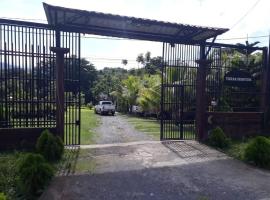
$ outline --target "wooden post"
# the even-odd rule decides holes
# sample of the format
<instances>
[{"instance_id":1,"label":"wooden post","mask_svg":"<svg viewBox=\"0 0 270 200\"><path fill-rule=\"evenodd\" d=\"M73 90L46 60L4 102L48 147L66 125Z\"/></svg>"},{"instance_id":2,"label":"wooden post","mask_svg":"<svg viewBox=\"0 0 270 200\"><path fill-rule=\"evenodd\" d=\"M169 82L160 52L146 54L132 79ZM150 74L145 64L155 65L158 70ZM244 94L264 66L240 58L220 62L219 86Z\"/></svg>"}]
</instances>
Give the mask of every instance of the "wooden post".
<instances>
[{"instance_id":1,"label":"wooden post","mask_svg":"<svg viewBox=\"0 0 270 200\"><path fill-rule=\"evenodd\" d=\"M205 140L207 136L206 133L206 75L207 69L211 61L206 59L205 49L205 45L201 45L200 48L200 59L196 61L199 65L197 72L196 87L196 132L198 136L198 140L201 141Z\"/></svg>"},{"instance_id":2,"label":"wooden post","mask_svg":"<svg viewBox=\"0 0 270 200\"><path fill-rule=\"evenodd\" d=\"M65 111L64 102L65 104L64 97L64 55L69 52L69 48L51 47L50 50L55 53L56 53L56 125L57 133L63 140L64 138L64 117Z\"/></svg>"}]
</instances>

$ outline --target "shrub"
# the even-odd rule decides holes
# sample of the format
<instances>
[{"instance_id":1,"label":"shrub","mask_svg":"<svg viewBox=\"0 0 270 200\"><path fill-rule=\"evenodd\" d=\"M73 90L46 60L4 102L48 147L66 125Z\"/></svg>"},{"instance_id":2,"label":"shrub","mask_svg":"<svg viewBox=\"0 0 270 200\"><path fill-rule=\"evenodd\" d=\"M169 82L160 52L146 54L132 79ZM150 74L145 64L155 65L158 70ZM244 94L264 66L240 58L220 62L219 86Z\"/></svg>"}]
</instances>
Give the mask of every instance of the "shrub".
<instances>
[{"instance_id":1,"label":"shrub","mask_svg":"<svg viewBox=\"0 0 270 200\"><path fill-rule=\"evenodd\" d=\"M39 138L38 138L36 146L37 150L37 152L44 156L44 158L48 160L49 161L56 161L60 159L61 158L64 151L64 146L62 141L60 137L56 136L55 136L48 130L44 130Z\"/></svg>"},{"instance_id":2,"label":"shrub","mask_svg":"<svg viewBox=\"0 0 270 200\"><path fill-rule=\"evenodd\" d=\"M216 127L215 129L211 130L208 138L208 141L210 145L216 147L221 148L225 148L229 146L230 144L230 139L225 135L223 131L220 127Z\"/></svg>"},{"instance_id":3,"label":"shrub","mask_svg":"<svg viewBox=\"0 0 270 200\"><path fill-rule=\"evenodd\" d=\"M7 200L7 198L5 194L4 193L0 193L0 200Z\"/></svg>"},{"instance_id":4,"label":"shrub","mask_svg":"<svg viewBox=\"0 0 270 200\"><path fill-rule=\"evenodd\" d=\"M38 154L30 153L28 153L18 160L18 167L19 183L19 187L22 193L27 199L31 199L41 194L42 190L49 182L53 176L53 170L52 166L48 163L47 162L42 155Z\"/></svg>"},{"instance_id":5,"label":"shrub","mask_svg":"<svg viewBox=\"0 0 270 200\"><path fill-rule=\"evenodd\" d=\"M17 168L16 162L21 153L6 152L0 154L0 191L6 195L9 199L15 199L16 194L17 190L16 189L16 184L18 179Z\"/></svg>"},{"instance_id":6,"label":"shrub","mask_svg":"<svg viewBox=\"0 0 270 200\"><path fill-rule=\"evenodd\" d=\"M244 157L246 161L252 162L256 165L262 167L270 167L270 140L265 137L261 136L257 136L257 137L251 140L247 146L244 153Z\"/></svg>"}]
</instances>

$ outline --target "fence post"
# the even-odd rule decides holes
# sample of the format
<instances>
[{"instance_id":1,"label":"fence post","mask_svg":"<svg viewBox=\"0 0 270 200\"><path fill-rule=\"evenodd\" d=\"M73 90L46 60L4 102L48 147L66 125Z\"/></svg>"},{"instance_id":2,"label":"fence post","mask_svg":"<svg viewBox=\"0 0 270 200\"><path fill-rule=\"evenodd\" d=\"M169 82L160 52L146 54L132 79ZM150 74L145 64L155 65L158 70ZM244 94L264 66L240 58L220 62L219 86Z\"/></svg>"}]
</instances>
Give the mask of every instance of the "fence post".
<instances>
[{"instance_id":1,"label":"fence post","mask_svg":"<svg viewBox=\"0 0 270 200\"><path fill-rule=\"evenodd\" d=\"M267 110L269 103L268 104L269 96L269 83L270 79L269 68L269 62L267 54L267 49L264 49L263 52L262 59L263 63L262 76L262 83L261 92L260 111L265 113Z\"/></svg>"},{"instance_id":2,"label":"fence post","mask_svg":"<svg viewBox=\"0 0 270 200\"><path fill-rule=\"evenodd\" d=\"M69 52L69 48L51 47L50 50L55 53L56 53L56 125L57 133L64 141L64 117L65 111L64 102L65 104L64 97L64 55Z\"/></svg>"},{"instance_id":3,"label":"fence post","mask_svg":"<svg viewBox=\"0 0 270 200\"><path fill-rule=\"evenodd\" d=\"M197 71L196 88L196 129L197 137L199 141L203 141L206 137L206 87L206 75L207 69L211 62L211 61L206 59L206 54L205 45L201 45L200 48L200 59L195 61L197 62L199 66Z\"/></svg>"}]
</instances>

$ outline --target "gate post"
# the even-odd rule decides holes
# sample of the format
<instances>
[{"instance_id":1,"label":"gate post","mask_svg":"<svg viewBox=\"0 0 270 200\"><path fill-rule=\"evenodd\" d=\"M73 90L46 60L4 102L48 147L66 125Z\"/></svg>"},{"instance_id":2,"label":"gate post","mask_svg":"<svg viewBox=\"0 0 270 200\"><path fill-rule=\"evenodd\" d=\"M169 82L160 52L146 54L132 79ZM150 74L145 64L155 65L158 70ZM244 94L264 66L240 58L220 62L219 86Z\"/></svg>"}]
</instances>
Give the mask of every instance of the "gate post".
<instances>
[{"instance_id":1,"label":"gate post","mask_svg":"<svg viewBox=\"0 0 270 200\"><path fill-rule=\"evenodd\" d=\"M206 58L205 45L201 45L200 48L200 59L195 61L199 64L199 66L197 71L196 88L196 132L198 135L198 141L202 141L207 138L206 137L206 72L208 67L211 62L211 60L207 60Z\"/></svg>"},{"instance_id":2,"label":"gate post","mask_svg":"<svg viewBox=\"0 0 270 200\"><path fill-rule=\"evenodd\" d=\"M57 133L64 141L64 117L65 111L64 102L65 104L64 97L64 55L69 52L69 48L51 47L50 50L55 53L56 53L56 125Z\"/></svg>"},{"instance_id":3,"label":"gate post","mask_svg":"<svg viewBox=\"0 0 270 200\"><path fill-rule=\"evenodd\" d=\"M263 61L262 80L261 95L260 100L261 98L260 105L260 111L266 113L269 106L269 83L270 79L269 62L267 53L267 49L264 49L263 52Z\"/></svg>"}]
</instances>

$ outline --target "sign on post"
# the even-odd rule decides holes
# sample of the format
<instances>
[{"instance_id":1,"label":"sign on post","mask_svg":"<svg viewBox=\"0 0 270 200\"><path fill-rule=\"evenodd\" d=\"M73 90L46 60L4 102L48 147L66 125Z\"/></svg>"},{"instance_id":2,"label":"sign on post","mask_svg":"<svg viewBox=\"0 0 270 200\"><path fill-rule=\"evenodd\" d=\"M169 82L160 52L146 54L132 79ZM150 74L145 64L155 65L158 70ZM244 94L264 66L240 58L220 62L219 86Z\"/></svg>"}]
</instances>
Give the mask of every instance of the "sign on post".
<instances>
[{"instance_id":1,"label":"sign on post","mask_svg":"<svg viewBox=\"0 0 270 200\"><path fill-rule=\"evenodd\" d=\"M253 86L253 79L249 72L243 71L244 70L235 69L234 70L227 72L224 77L224 83L225 85L241 87L248 87Z\"/></svg>"}]
</instances>

